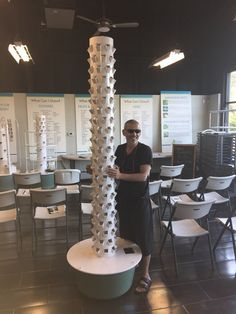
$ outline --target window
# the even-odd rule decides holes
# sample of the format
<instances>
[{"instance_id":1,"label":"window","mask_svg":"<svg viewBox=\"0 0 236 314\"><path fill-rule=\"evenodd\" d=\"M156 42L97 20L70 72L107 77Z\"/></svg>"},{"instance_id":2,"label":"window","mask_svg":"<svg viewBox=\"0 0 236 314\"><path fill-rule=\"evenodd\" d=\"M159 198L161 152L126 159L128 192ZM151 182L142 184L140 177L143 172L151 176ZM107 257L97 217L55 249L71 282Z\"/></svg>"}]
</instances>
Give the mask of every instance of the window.
<instances>
[{"instance_id":1,"label":"window","mask_svg":"<svg viewBox=\"0 0 236 314\"><path fill-rule=\"evenodd\" d=\"M234 71L227 74L227 81L226 100L226 109L230 110L229 113L228 117L228 121L229 131L235 131L236 129L236 71Z\"/></svg>"}]
</instances>

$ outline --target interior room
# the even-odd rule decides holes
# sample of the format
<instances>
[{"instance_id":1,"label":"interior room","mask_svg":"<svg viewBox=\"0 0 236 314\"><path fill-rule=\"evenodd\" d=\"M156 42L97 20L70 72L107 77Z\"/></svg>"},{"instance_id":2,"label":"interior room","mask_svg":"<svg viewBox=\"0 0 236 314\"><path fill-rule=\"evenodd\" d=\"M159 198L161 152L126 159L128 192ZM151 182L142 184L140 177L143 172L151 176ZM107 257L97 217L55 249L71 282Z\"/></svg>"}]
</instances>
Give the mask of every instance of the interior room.
<instances>
[{"instance_id":1,"label":"interior room","mask_svg":"<svg viewBox=\"0 0 236 314\"><path fill-rule=\"evenodd\" d=\"M0 262L0 314L73 313L153 313L157 314L236 313L236 247L235 243L236 219L235 213L236 199L235 181L236 173L236 59L236 3L232 0L219 1L107 0L1 0L0 5ZM133 211L130 227L145 224L135 211L145 198L151 224L138 234L150 235L151 253L146 253L141 242L122 229L124 221L121 208L129 204ZM145 188L145 194L132 196L136 185ZM143 143L146 150L145 157L139 157ZM146 257L151 255L151 259L145 273ZM121 202L120 191L124 194Z\"/></svg>"}]
</instances>

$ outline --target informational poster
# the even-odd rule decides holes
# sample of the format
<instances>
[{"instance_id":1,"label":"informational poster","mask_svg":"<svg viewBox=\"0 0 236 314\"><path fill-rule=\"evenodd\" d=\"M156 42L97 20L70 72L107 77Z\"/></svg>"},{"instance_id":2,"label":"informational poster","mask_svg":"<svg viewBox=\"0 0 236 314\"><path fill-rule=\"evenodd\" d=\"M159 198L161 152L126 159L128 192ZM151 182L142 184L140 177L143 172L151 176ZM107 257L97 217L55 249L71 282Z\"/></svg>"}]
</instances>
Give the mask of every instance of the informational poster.
<instances>
[{"instance_id":1,"label":"informational poster","mask_svg":"<svg viewBox=\"0 0 236 314\"><path fill-rule=\"evenodd\" d=\"M77 145L77 153L89 153L91 144L90 140L91 136L91 130L90 132L91 125L90 121L91 115L90 111L91 105L89 101L91 96L87 95L76 95L75 100L76 123Z\"/></svg>"},{"instance_id":2,"label":"informational poster","mask_svg":"<svg viewBox=\"0 0 236 314\"><path fill-rule=\"evenodd\" d=\"M172 144L192 144L192 124L191 101L191 91L161 91L161 126L162 148L162 152L172 152Z\"/></svg>"},{"instance_id":3,"label":"informational poster","mask_svg":"<svg viewBox=\"0 0 236 314\"><path fill-rule=\"evenodd\" d=\"M57 153L66 153L66 140L65 117L65 103L63 94L42 94L38 95L34 94L27 94L27 103L28 125L28 132L35 132L35 118L37 114L46 116L46 120L47 126L46 125L47 135L47 144L52 145L56 144Z\"/></svg>"},{"instance_id":4,"label":"informational poster","mask_svg":"<svg viewBox=\"0 0 236 314\"><path fill-rule=\"evenodd\" d=\"M123 126L126 121L132 119L136 120L140 123L141 127L141 133L139 141L151 147L152 149L153 143L153 100L152 96L145 96L127 95L125 96L121 96L121 134L121 142L124 143L125 139L122 133Z\"/></svg>"},{"instance_id":5,"label":"informational poster","mask_svg":"<svg viewBox=\"0 0 236 314\"><path fill-rule=\"evenodd\" d=\"M16 130L17 126L17 122L15 118L15 111L14 98L12 94L10 93L0 93L0 119L3 123L7 123L8 127L9 137L9 144L11 159L12 163L16 161L17 147L17 132Z\"/></svg>"}]
</instances>

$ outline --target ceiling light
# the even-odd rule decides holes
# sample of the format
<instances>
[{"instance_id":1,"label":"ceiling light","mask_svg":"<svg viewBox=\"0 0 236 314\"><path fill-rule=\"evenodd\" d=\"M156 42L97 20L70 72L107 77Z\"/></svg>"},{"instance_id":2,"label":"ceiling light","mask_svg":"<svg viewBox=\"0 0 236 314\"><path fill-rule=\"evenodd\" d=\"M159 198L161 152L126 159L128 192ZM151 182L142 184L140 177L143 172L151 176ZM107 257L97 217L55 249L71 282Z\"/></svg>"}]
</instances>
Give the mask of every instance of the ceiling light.
<instances>
[{"instance_id":1,"label":"ceiling light","mask_svg":"<svg viewBox=\"0 0 236 314\"><path fill-rule=\"evenodd\" d=\"M183 52L182 52L178 49L176 49L172 51L155 60L152 62L151 66L160 67L161 69L170 65L181 60L185 57Z\"/></svg>"},{"instance_id":2,"label":"ceiling light","mask_svg":"<svg viewBox=\"0 0 236 314\"><path fill-rule=\"evenodd\" d=\"M29 62L31 59L33 63L33 60L30 54L27 46L22 44L22 42L18 41L13 44L9 44L8 49L8 50L17 63L21 62L19 61L21 60L25 62Z\"/></svg>"}]
</instances>

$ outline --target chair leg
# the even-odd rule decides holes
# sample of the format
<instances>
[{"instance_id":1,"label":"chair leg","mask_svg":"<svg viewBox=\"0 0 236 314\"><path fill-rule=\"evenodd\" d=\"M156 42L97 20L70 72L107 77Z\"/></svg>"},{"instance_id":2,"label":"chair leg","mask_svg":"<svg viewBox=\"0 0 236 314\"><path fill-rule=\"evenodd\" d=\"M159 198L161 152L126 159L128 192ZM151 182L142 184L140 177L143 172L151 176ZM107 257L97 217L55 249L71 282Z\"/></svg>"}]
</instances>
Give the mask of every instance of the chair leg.
<instances>
[{"instance_id":1,"label":"chair leg","mask_svg":"<svg viewBox=\"0 0 236 314\"><path fill-rule=\"evenodd\" d=\"M160 217L159 221L161 224L161 219L163 210L162 203L162 196L161 189L158 194L158 198L159 212L159 219Z\"/></svg>"},{"instance_id":2,"label":"chair leg","mask_svg":"<svg viewBox=\"0 0 236 314\"><path fill-rule=\"evenodd\" d=\"M214 267L215 269L214 264L214 260L213 256L212 247L210 236L209 232L207 235L208 240L209 250L211 261L212 270L214 271Z\"/></svg>"},{"instance_id":3,"label":"chair leg","mask_svg":"<svg viewBox=\"0 0 236 314\"><path fill-rule=\"evenodd\" d=\"M168 200L169 199L167 199L164 206L161 217L162 220L164 217L167 206L168 202L169 204Z\"/></svg>"},{"instance_id":4,"label":"chair leg","mask_svg":"<svg viewBox=\"0 0 236 314\"><path fill-rule=\"evenodd\" d=\"M199 239L199 237L196 237L194 241L192 246L191 251L193 253L195 247Z\"/></svg>"},{"instance_id":5,"label":"chair leg","mask_svg":"<svg viewBox=\"0 0 236 314\"><path fill-rule=\"evenodd\" d=\"M236 248L235 244L234 233L232 221L231 217L230 216L229 221L231 234L233 247L235 258L236 261Z\"/></svg>"},{"instance_id":6,"label":"chair leg","mask_svg":"<svg viewBox=\"0 0 236 314\"><path fill-rule=\"evenodd\" d=\"M17 220L15 220L14 223L15 224L16 238L17 252L18 256L20 251L19 248L19 233Z\"/></svg>"},{"instance_id":7,"label":"chair leg","mask_svg":"<svg viewBox=\"0 0 236 314\"><path fill-rule=\"evenodd\" d=\"M33 217L33 221L32 228L33 226L32 239L32 250L33 256L35 251L36 251L37 245L37 235L36 226L36 222L34 218Z\"/></svg>"},{"instance_id":8,"label":"chair leg","mask_svg":"<svg viewBox=\"0 0 236 314\"><path fill-rule=\"evenodd\" d=\"M68 222L67 213L66 216L66 245L68 249L68 238L69 240L68 231Z\"/></svg>"},{"instance_id":9,"label":"chair leg","mask_svg":"<svg viewBox=\"0 0 236 314\"><path fill-rule=\"evenodd\" d=\"M156 210L157 220L157 224L160 224L161 223L160 210L159 205L158 208Z\"/></svg>"},{"instance_id":10,"label":"chair leg","mask_svg":"<svg viewBox=\"0 0 236 314\"><path fill-rule=\"evenodd\" d=\"M224 224L220 234L218 238L217 239L217 240L213 247L213 250L214 252L217 247L224 233L227 229L229 222L230 218L228 218L225 224Z\"/></svg>"},{"instance_id":11,"label":"chair leg","mask_svg":"<svg viewBox=\"0 0 236 314\"><path fill-rule=\"evenodd\" d=\"M168 233L168 229L167 227L163 238L161 242L160 255L162 254L162 249L163 251L164 246Z\"/></svg>"},{"instance_id":12,"label":"chair leg","mask_svg":"<svg viewBox=\"0 0 236 314\"><path fill-rule=\"evenodd\" d=\"M22 238L21 223L20 218L18 218L18 227L20 239L20 247L22 251Z\"/></svg>"},{"instance_id":13,"label":"chair leg","mask_svg":"<svg viewBox=\"0 0 236 314\"><path fill-rule=\"evenodd\" d=\"M79 241L83 240L82 239L82 212L80 207L79 212L79 220L78 229Z\"/></svg>"},{"instance_id":14,"label":"chair leg","mask_svg":"<svg viewBox=\"0 0 236 314\"><path fill-rule=\"evenodd\" d=\"M171 243L174 256L175 269L176 275L177 277L179 274L177 260L176 250L175 245L174 237L171 233Z\"/></svg>"}]
</instances>

